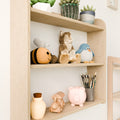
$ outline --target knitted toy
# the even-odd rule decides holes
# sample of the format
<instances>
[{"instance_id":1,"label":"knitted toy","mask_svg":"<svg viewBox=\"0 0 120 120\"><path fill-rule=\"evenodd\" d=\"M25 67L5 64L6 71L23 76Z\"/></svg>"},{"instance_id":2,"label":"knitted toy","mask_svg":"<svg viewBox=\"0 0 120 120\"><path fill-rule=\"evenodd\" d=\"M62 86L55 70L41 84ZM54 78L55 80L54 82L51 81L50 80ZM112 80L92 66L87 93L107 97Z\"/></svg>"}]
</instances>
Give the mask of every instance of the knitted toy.
<instances>
[{"instance_id":1,"label":"knitted toy","mask_svg":"<svg viewBox=\"0 0 120 120\"><path fill-rule=\"evenodd\" d=\"M81 54L81 62L88 63L94 63L94 61L92 61L94 56L94 54L89 45L85 43L81 45L80 45L79 49L75 52Z\"/></svg>"},{"instance_id":2,"label":"knitted toy","mask_svg":"<svg viewBox=\"0 0 120 120\"><path fill-rule=\"evenodd\" d=\"M36 48L38 49L33 49L35 50L31 51L31 64L46 64L50 62L51 60L51 55L50 51L45 48Z\"/></svg>"},{"instance_id":3,"label":"knitted toy","mask_svg":"<svg viewBox=\"0 0 120 120\"><path fill-rule=\"evenodd\" d=\"M33 42L38 48L42 48L41 47L45 49L46 48L50 47L48 46L50 45L46 43L42 41L42 42L38 39L34 39ZM50 63L54 64L58 62L58 58L54 55L51 54L49 50L48 50L50 54L49 59L48 57L49 61L48 63ZM43 55L42 53L41 55ZM51 59L50 57L51 55ZM48 49L46 49L46 50L47 50ZM44 58L44 60L45 60L45 59Z\"/></svg>"},{"instance_id":4,"label":"knitted toy","mask_svg":"<svg viewBox=\"0 0 120 120\"><path fill-rule=\"evenodd\" d=\"M71 33L69 32L63 32L65 33L61 32L60 31L60 36L59 40L60 44L59 49L59 62L62 64L66 64L70 62L75 63L80 63L81 59L80 54L75 54L75 50L72 44L72 42Z\"/></svg>"}]
</instances>

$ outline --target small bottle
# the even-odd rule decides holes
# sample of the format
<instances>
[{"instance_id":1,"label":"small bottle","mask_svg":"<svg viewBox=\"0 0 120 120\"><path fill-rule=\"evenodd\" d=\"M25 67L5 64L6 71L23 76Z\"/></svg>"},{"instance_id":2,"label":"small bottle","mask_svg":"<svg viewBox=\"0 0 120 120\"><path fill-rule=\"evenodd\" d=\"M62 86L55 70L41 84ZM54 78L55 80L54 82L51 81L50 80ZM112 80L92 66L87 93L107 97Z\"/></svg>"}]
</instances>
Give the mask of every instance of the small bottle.
<instances>
[{"instance_id":1,"label":"small bottle","mask_svg":"<svg viewBox=\"0 0 120 120\"><path fill-rule=\"evenodd\" d=\"M42 97L42 93L35 93L34 92L33 97L31 104L31 117L36 120L40 120L43 119L44 116L46 111L46 106L45 102L44 102Z\"/></svg>"}]
</instances>

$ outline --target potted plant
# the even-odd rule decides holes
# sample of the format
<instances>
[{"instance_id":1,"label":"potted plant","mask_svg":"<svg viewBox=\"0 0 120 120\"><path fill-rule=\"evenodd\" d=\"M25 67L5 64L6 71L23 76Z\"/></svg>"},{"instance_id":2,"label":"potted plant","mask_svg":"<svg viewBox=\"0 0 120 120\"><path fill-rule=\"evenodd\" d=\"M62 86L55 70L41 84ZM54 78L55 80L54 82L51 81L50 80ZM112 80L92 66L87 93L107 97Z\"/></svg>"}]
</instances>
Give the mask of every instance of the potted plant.
<instances>
[{"instance_id":1,"label":"potted plant","mask_svg":"<svg viewBox=\"0 0 120 120\"><path fill-rule=\"evenodd\" d=\"M46 11L48 11L48 9L51 5L51 8L54 4L56 0L31 0L31 6L34 8Z\"/></svg>"},{"instance_id":2,"label":"potted plant","mask_svg":"<svg viewBox=\"0 0 120 120\"><path fill-rule=\"evenodd\" d=\"M60 3L59 3L61 7L61 15L67 17L74 19L78 19L79 9L79 4L80 0L60 0Z\"/></svg>"},{"instance_id":3,"label":"potted plant","mask_svg":"<svg viewBox=\"0 0 120 120\"><path fill-rule=\"evenodd\" d=\"M81 8L80 16L80 20L84 22L91 23L89 24L94 24L95 16L95 10L97 9L93 9L93 6L90 7L88 4L86 8L85 5L82 10Z\"/></svg>"}]
</instances>

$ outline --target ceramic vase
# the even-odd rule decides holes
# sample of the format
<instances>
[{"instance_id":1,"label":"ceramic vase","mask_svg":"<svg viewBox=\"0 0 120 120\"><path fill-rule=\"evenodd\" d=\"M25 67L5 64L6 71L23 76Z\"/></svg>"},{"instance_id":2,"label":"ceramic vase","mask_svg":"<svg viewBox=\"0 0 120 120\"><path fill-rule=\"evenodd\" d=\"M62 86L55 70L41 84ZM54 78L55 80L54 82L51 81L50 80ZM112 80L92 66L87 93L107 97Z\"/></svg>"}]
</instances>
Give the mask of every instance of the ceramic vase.
<instances>
[{"instance_id":1,"label":"ceramic vase","mask_svg":"<svg viewBox=\"0 0 120 120\"><path fill-rule=\"evenodd\" d=\"M93 11L84 11L80 13L80 20L87 23L94 24L95 16L95 12Z\"/></svg>"},{"instance_id":2,"label":"ceramic vase","mask_svg":"<svg viewBox=\"0 0 120 120\"><path fill-rule=\"evenodd\" d=\"M67 4L62 4L61 7L61 15L65 17L68 17L74 19L78 19L79 9L79 5L78 4L70 3L65 3Z\"/></svg>"},{"instance_id":3,"label":"ceramic vase","mask_svg":"<svg viewBox=\"0 0 120 120\"><path fill-rule=\"evenodd\" d=\"M46 111L46 105L44 101L43 102L42 94L40 93L35 93L31 103L31 117L35 120L39 120L43 119L44 116Z\"/></svg>"}]
</instances>

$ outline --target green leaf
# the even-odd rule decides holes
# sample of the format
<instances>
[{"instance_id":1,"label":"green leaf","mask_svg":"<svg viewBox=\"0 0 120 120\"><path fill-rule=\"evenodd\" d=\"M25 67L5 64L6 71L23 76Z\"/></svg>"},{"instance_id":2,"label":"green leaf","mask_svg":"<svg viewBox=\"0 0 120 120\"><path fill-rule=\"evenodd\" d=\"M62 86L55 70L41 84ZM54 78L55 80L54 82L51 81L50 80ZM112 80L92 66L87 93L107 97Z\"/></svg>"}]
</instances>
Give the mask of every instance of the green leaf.
<instances>
[{"instance_id":1,"label":"green leaf","mask_svg":"<svg viewBox=\"0 0 120 120\"><path fill-rule=\"evenodd\" d=\"M87 5L87 9L89 12L90 8L89 5Z\"/></svg>"},{"instance_id":2,"label":"green leaf","mask_svg":"<svg viewBox=\"0 0 120 120\"><path fill-rule=\"evenodd\" d=\"M47 3L48 0L38 0L38 1L43 3Z\"/></svg>"},{"instance_id":3,"label":"green leaf","mask_svg":"<svg viewBox=\"0 0 120 120\"><path fill-rule=\"evenodd\" d=\"M48 0L47 3L50 3L51 8L54 4L56 0Z\"/></svg>"},{"instance_id":4,"label":"green leaf","mask_svg":"<svg viewBox=\"0 0 120 120\"><path fill-rule=\"evenodd\" d=\"M84 11L87 11L86 7L84 5Z\"/></svg>"},{"instance_id":5,"label":"green leaf","mask_svg":"<svg viewBox=\"0 0 120 120\"><path fill-rule=\"evenodd\" d=\"M31 0L31 3L36 4L38 1L39 0Z\"/></svg>"}]
</instances>

